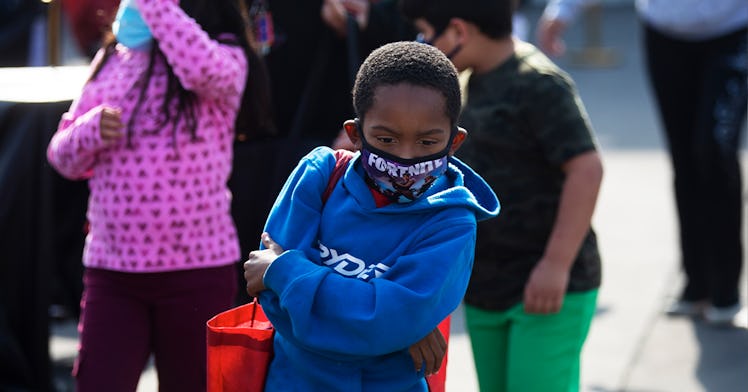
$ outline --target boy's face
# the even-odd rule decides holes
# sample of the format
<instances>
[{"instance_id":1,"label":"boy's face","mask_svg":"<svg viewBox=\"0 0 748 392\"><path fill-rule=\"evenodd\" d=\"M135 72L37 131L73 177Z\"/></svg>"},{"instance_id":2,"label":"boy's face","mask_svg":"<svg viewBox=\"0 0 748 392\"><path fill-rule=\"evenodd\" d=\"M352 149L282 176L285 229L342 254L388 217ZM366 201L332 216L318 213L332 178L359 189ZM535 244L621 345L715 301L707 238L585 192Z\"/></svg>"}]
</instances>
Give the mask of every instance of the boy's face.
<instances>
[{"instance_id":1,"label":"boy's face","mask_svg":"<svg viewBox=\"0 0 748 392\"><path fill-rule=\"evenodd\" d=\"M419 18L414 21L414 25L419 32L419 40L424 43L431 45L437 48L449 58L455 66L460 73L469 67L464 62L459 55L463 52L464 34L460 34L464 28L464 22L459 19L453 19L444 30L438 31L424 18Z\"/></svg>"},{"instance_id":2,"label":"boy's face","mask_svg":"<svg viewBox=\"0 0 748 392\"><path fill-rule=\"evenodd\" d=\"M446 113L446 99L441 93L432 88L404 83L394 85L384 85L376 88L373 104L364 117L362 130L357 129L352 119L345 123L345 129L356 148L362 148L359 132L363 132L367 142L373 147L404 159L418 158L438 153L445 149L450 138L451 122ZM466 132L461 128L453 141L450 156L457 149L464 139Z\"/></svg>"}]
</instances>

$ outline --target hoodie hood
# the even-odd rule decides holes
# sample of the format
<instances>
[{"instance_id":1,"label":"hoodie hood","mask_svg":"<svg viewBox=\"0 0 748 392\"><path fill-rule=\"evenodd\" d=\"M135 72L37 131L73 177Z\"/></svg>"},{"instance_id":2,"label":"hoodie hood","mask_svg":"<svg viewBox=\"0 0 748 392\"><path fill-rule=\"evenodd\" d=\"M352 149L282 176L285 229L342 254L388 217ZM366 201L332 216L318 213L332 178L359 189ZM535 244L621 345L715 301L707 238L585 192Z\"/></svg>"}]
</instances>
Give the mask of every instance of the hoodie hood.
<instances>
[{"instance_id":1,"label":"hoodie hood","mask_svg":"<svg viewBox=\"0 0 748 392\"><path fill-rule=\"evenodd\" d=\"M359 152L351 161L342 180L348 190L362 208L369 210L375 210L383 214L399 214L405 211L412 213L431 212L435 210L458 207L466 208L473 212L478 221L487 219L497 216L500 210L500 204L498 198L488 184L469 166L454 156L449 158L447 171L436 180L433 185L424 195L409 203L392 203L386 206L377 208L365 179L365 174L360 164L361 156Z\"/></svg>"}]
</instances>

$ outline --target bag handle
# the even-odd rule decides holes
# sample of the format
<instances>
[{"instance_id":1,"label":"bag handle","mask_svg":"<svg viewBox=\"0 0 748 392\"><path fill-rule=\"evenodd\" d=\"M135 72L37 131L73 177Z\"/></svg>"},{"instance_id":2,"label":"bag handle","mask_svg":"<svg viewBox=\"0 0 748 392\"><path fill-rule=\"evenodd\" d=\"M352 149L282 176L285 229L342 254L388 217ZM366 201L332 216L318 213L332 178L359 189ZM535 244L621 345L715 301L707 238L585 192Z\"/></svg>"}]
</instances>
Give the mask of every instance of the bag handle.
<instances>
[{"instance_id":1,"label":"bag handle","mask_svg":"<svg viewBox=\"0 0 748 392\"><path fill-rule=\"evenodd\" d=\"M250 327L254 327L254 323L256 318L256 311L259 305L259 303L256 296L253 299L252 313L250 323Z\"/></svg>"}]
</instances>

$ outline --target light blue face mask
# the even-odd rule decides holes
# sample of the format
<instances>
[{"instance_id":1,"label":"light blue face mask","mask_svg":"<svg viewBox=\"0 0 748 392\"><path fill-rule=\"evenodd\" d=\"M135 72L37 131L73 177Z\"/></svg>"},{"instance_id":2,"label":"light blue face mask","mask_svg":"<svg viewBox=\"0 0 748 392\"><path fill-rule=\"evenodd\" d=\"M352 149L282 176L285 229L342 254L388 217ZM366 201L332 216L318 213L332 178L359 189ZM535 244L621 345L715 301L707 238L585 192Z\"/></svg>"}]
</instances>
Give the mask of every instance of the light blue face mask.
<instances>
[{"instance_id":1,"label":"light blue face mask","mask_svg":"<svg viewBox=\"0 0 748 392\"><path fill-rule=\"evenodd\" d=\"M112 25L112 31L118 42L127 47L133 49L143 49L148 48L153 37L149 28L142 18L140 13L133 0L122 0L119 7L114 21Z\"/></svg>"}]
</instances>

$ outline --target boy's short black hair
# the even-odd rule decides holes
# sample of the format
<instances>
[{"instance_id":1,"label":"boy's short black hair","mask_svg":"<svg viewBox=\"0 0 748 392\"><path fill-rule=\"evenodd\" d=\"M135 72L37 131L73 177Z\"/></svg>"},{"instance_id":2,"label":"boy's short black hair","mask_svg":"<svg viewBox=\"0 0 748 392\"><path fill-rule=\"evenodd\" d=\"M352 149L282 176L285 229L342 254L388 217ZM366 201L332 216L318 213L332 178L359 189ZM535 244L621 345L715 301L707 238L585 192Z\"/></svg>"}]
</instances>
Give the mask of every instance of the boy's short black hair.
<instances>
[{"instance_id":1,"label":"boy's short black hair","mask_svg":"<svg viewBox=\"0 0 748 392\"><path fill-rule=\"evenodd\" d=\"M453 127L456 123L461 109L461 95L457 71L449 59L440 51L434 47L429 45L412 41L404 41L386 44L371 52L360 66L353 89L353 104L357 115L363 122L365 113L372 107L376 88L385 85L394 85L403 83L432 88L441 93L445 98L445 111Z\"/></svg>"},{"instance_id":2,"label":"boy's short black hair","mask_svg":"<svg viewBox=\"0 0 748 392\"><path fill-rule=\"evenodd\" d=\"M420 18L424 19L438 32L443 31L448 25L451 18L460 18L476 25L483 34L495 39L509 37L512 32L512 17L517 4L517 0L399 0L399 7L404 16L411 21Z\"/></svg>"}]
</instances>

